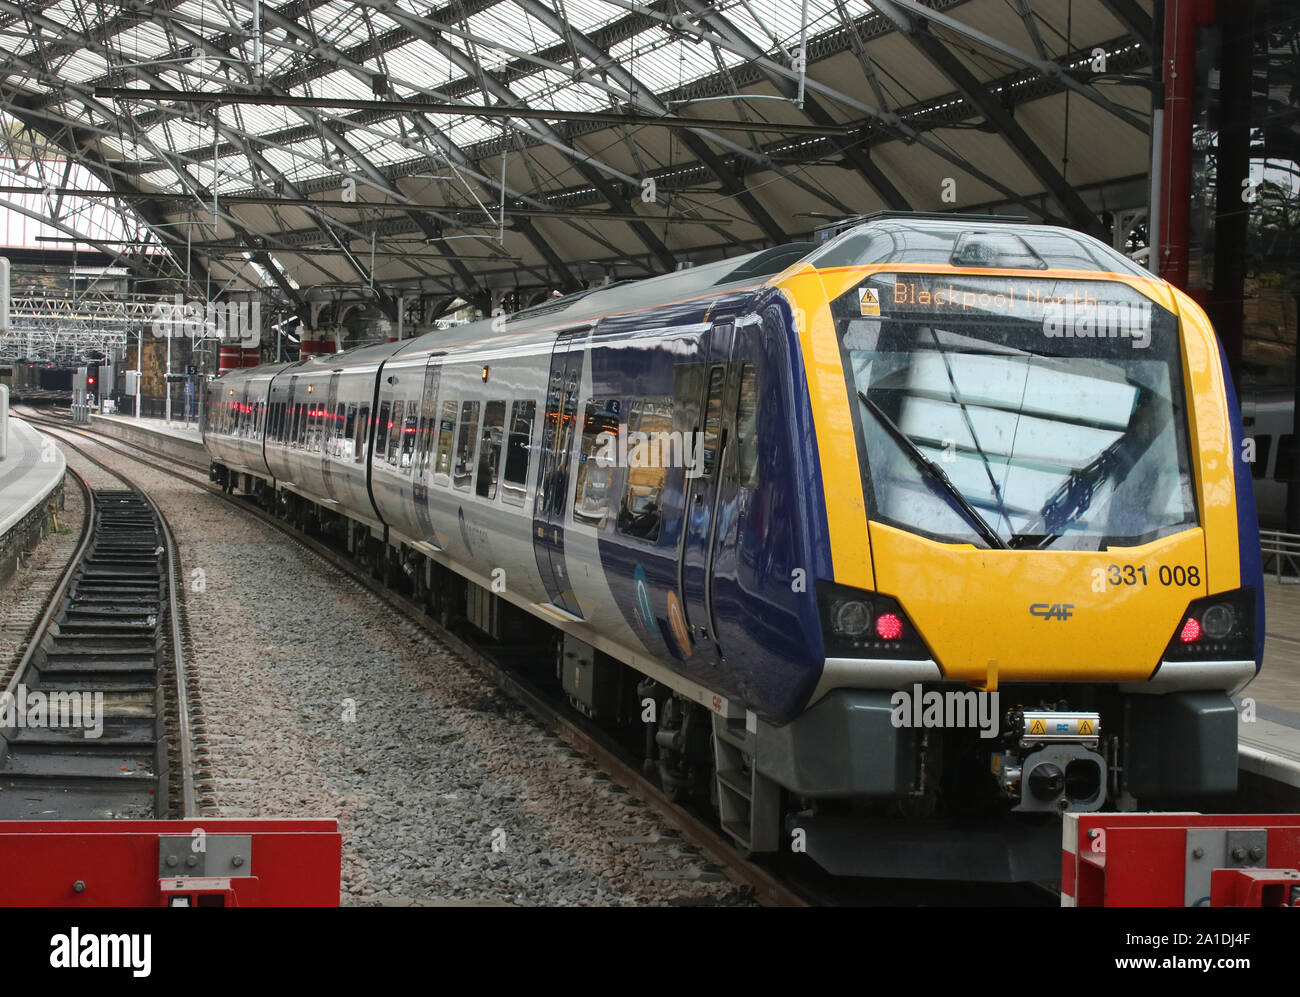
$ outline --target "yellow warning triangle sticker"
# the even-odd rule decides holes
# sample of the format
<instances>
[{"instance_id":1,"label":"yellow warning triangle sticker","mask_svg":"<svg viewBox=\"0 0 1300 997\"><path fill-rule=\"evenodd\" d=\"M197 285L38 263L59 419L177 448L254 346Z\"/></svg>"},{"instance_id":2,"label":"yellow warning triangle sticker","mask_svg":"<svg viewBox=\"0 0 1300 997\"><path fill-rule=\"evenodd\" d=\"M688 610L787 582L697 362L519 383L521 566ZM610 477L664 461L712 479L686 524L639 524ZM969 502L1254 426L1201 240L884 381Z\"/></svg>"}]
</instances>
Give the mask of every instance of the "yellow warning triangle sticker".
<instances>
[{"instance_id":1,"label":"yellow warning triangle sticker","mask_svg":"<svg viewBox=\"0 0 1300 997\"><path fill-rule=\"evenodd\" d=\"M1045 734L1045 725L1042 719L1036 719L1031 722L1030 734Z\"/></svg>"},{"instance_id":2,"label":"yellow warning triangle sticker","mask_svg":"<svg viewBox=\"0 0 1300 997\"><path fill-rule=\"evenodd\" d=\"M1093 732L1093 728L1091 722L1085 719L1079 721L1078 733L1081 735L1091 735Z\"/></svg>"}]
</instances>

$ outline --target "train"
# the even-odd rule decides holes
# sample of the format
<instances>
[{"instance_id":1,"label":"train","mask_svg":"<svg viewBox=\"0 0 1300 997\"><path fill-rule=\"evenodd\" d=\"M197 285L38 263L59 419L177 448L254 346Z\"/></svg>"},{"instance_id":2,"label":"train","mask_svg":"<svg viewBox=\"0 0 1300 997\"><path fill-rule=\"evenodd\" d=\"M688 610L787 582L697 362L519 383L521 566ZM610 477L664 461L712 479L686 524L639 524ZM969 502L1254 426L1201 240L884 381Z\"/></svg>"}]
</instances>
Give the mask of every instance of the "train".
<instances>
[{"instance_id":1,"label":"train","mask_svg":"<svg viewBox=\"0 0 1300 997\"><path fill-rule=\"evenodd\" d=\"M1295 386L1277 386L1244 391L1241 400L1243 422L1248 438L1254 441L1253 476L1258 517L1262 527L1285 531L1287 524L1287 490L1293 474L1294 420L1296 392Z\"/></svg>"},{"instance_id":2,"label":"train","mask_svg":"<svg viewBox=\"0 0 1300 997\"><path fill-rule=\"evenodd\" d=\"M995 217L885 213L862 217L824 241L779 246L665 275L582 290L520 311L401 341L225 373L208 382L203 431L213 479L334 540L445 623L472 628L483 640L526 646L576 709L638 748L665 791L709 810L737 846L754 854L800 852L830 874L994 881L1053 880L1059 872L1062 813L1210 803L1236 790L1238 717L1231 697L1258 674L1264 630L1258 525L1238 406L1212 326L1194 301L1097 240L1069 229Z\"/></svg>"}]
</instances>

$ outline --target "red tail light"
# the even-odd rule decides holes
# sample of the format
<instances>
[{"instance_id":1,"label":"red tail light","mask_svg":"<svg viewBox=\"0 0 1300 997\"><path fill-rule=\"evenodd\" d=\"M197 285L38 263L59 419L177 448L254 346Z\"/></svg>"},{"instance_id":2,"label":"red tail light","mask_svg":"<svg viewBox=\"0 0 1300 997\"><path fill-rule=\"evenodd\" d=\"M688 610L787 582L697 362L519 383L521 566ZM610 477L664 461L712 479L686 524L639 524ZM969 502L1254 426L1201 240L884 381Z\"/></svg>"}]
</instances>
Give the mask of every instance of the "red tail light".
<instances>
[{"instance_id":1,"label":"red tail light","mask_svg":"<svg viewBox=\"0 0 1300 997\"><path fill-rule=\"evenodd\" d=\"M894 640L900 638L902 631L902 623L899 617L892 613L884 613L878 617L875 624L877 633L884 640Z\"/></svg>"},{"instance_id":2,"label":"red tail light","mask_svg":"<svg viewBox=\"0 0 1300 997\"><path fill-rule=\"evenodd\" d=\"M1185 644L1193 643L1199 640L1202 635L1202 629L1198 620L1193 617L1189 617L1185 622L1179 634L1180 640Z\"/></svg>"}]
</instances>

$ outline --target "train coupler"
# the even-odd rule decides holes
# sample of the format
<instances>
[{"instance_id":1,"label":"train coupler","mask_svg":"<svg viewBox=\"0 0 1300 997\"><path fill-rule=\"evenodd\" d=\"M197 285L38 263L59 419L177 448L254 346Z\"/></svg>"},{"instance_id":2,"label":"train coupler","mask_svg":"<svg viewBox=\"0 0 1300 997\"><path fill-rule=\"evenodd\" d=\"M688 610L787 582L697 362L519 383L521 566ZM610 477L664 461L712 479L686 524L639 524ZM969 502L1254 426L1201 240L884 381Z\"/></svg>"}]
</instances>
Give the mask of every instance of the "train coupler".
<instances>
[{"instance_id":1,"label":"train coupler","mask_svg":"<svg viewBox=\"0 0 1300 997\"><path fill-rule=\"evenodd\" d=\"M1003 796L1015 801L1014 812L1088 812L1100 809L1106 798L1106 761L1099 751L1101 726L1099 714L1095 712L1015 709L1009 712L1003 738L1004 750L992 754L990 764Z\"/></svg>"}]
</instances>

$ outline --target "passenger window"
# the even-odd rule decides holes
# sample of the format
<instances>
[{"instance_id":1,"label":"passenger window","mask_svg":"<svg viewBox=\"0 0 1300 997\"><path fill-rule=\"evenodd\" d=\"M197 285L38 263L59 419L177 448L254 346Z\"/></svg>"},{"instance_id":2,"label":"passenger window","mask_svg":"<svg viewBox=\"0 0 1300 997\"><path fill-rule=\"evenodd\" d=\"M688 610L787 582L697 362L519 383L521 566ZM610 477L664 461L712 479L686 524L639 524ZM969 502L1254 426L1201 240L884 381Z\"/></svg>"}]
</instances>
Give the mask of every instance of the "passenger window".
<instances>
[{"instance_id":1,"label":"passenger window","mask_svg":"<svg viewBox=\"0 0 1300 997\"><path fill-rule=\"evenodd\" d=\"M661 503L669 466L683 465L690 456L686 451L691 434L673 431L674 404L672 398L661 396L633 400L628 413L627 482L617 521L617 529L625 535L651 541L658 540L662 517Z\"/></svg>"},{"instance_id":2,"label":"passenger window","mask_svg":"<svg viewBox=\"0 0 1300 997\"><path fill-rule=\"evenodd\" d=\"M532 433L535 417L536 401L516 401L513 406L507 447L502 489L502 501L519 506L525 505Z\"/></svg>"},{"instance_id":3,"label":"passenger window","mask_svg":"<svg viewBox=\"0 0 1300 997\"><path fill-rule=\"evenodd\" d=\"M323 449L323 439L325 431L325 425L328 414L323 407L318 406L312 409L312 422L311 451L320 453Z\"/></svg>"},{"instance_id":4,"label":"passenger window","mask_svg":"<svg viewBox=\"0 0 1300 997\"><path fill-rule=\"evenodd\" d=\"M407 402L400 449L400 469L409 476L414 458L418 426L418 402Z\"/></svg>"},{"instance_id":5,"label":"passenger window","mask_svg":"<svg viewBox=\"0 0 1300 997\"><path fill-rule=\"evenodd\" d=\"M355 454L356 422L357 406L353 403L349 403L344 408L344 416L342 425L339 457L347 461L353 460Z\"/></svg>"},{"instance_id":6,"label":"passenger window","mask_svg":"<svg viewBox=\"0 0 1300 997\"><path fill-rule=\"evenodd\" d=\"M457 438L455 461L452 477L453 487L466 491L470 486L473 474L475 450L479 418L480 403L476 400L463 402L461 409L461 421Z\"/></svg>"},{"instance_id":7,"label":"passenger window","mask_svg":"<svg viewBox=\"0 0 1300 997\"><path fill-rule=\"evenodd\" d=\"M722 411L725 370L721 365L715 365L710 369L707 405L705 416L703 446L703 466L702 477L707 478L712 476L717 461Z\"/></svg>"},{"instance_id":8,"label":"passenger window","mask_svg":"<svg viewBox=\"0 0 1300 997\"><path fill-rule=\"evenodd\" d=\"M405 403L399 400L393 403L392 414L389 423L389 436L387 446L387 462L392 465L398 464L404 425L403 419Z\"/></svg>"},{"instance_id":9,"label":"passenger window","mask_svg":"<svg viewBox=\"0 0 1300 997\"><path fill-rule=\"evenodd\" d=\"M439 387L441 369L439 363L431 360L426 367L419 412L419 421L415 461L417 476L422 476L427 472L431 459L435 434L434 426L436 419L436 399Z\"/></svg>"},{"instance_id":10,"label":"passenger window","mask_svg":"<svg viewBox=\"0 0 1300 997\"><path fill-rule=\"evenodd\" d=\"M573 511L573 519L599 527L604 525L607 512L610 486L617 466L617 453L619 433L619 402L594 400L587 404L579 448L577 478Z\"/></svg>"},{"instance_id":11,"label":"passenger window","mask_svg":"<svg viewBox=\"0 0 1300 997\"><path fill-rule=\"evenodd\" d=\"M485 407L475 486L476 494L490 500L495 499L497 491L503 437L506 402L502 401L490 401Z\"/></svg>"},{"instance_id":12,"label":"passenger window","mask_svg":"<svg viewBox=\"0 0 1300 997\"><path fill-rule=\"evenodd\" d=\"M1255 460L1252 466L1252 478L1266 478L1271 446L1272 435L1255 437L1256 450L1255 455Z\"/></svg>"},{"instance_id":13,"label":"passenger window","mask_svg":"<svg viewBox=\"0 0 1300 997\"><path fill-rule=\"evenodd\" d=\"M365 459L366 448L369 438L370 427L369 422L370 410L368 405L361 405L358 411L354 449L354 461L360 463Z\"/></svg>"},{"instance_id":14,"label":"passenger window","mask_svg":"<svg viewBox=\"0 0 1300 997\"><path fill-rule=\"evenodd\" d=\"M453 400L443 401L438 430L438 446L435 472L439 474L450 474L451 466L451 453L456 421L456 402Z\"/></svg>"},{"instance_id":15,"label":"passenger window","mask_svg":"<svg viewBox=\"0 0 1300 997\"><path fill-rule=\"evenodd\" d=\"M384 401L380 406L376 428L374 448L374 461L382 461L385 455L391 424L389 420L390 402Z\"/></svg>"},{"instance_id":16,"label":"passenger window","mask_svg":"<svg viewBox=\"0 0 1300 997\"><path fill-rule=\"evenodd\" d=\"M757 428L758 376L756 364L748 363L742 367L736 421L737 443L739 455L739 474L738 483L741 488L755 489L758 485L758 451Z\"/></svg>"}]
</instances>

